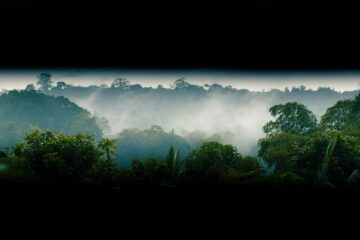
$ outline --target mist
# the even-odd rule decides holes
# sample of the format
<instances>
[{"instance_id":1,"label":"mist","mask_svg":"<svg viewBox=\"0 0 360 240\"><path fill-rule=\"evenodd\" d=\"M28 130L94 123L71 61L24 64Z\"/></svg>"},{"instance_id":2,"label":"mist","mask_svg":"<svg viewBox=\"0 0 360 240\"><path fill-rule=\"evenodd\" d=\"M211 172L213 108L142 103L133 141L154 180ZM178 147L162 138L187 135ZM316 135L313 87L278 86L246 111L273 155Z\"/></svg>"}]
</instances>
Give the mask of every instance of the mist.
<instances>
[{"instance_id":1,"label":"mist","mask_svg":"<svg viewBox=\"0 0 360 240\"><path fill-rule=\"evenodd\" d=\"M187 132L198 131L204 132L208 137L216 133L220 134L222 142L235 145L243 154L249 154L254 153L258 139L263 136L262 127L271 117L267 112L273 100L268 98L264 99L250 99L252 100L241 99L237 96L233 94L224 92L211 92L204 95L188 94L185 96L169 94L159 94L151 91L145 94L136 94L128 92L123 93L108 100L104 100L102 90L98 91L90 95L88 99L73 99L76 103L92 112L95 116L104 117L109 120L109 124L111 128L109 135L118 133L125 129L130 128L146 129L154 125L159 125L166 131L172 131L185 137Z\"/></svg>"},{"instance_id":2,"label":"mist","mask_svg":"<svg viewBox=\"0 0 360 240\"><path fill-rule=\"evenodd\" d=\"M329 106L333 106L338 100L354 98L358 91L360 75L352 73L327 75L317 74L278 74L222 72L160 72L122 71L95 72L79 70L75 71L55 71L53 75L53 88L42 93L58 96L65 96L98 118L104 118L108 119L109 130L104 133L108 136L115 136L126 129L135 128L141 130L148 129L155 125L161 126L165 131L174 133L188 139L195 131L205 138L211 138L216 134L218 140L226 144L233 144L243 155L255 155L257 151L257 141L264 136L262 128L271 118L268 110L272 105L294 101L304 104L313 112L319 120ZM19 72L18 74L1 72L0 77L1 87L6 89L17 88L24 88L29 83L35 84L38 72ZM119 76L125 76L122 86L111 86L112 82ZM63 86L57 85L58 82L66 82Z\"/></svg>"},{"instance_id":3,"label":"mist","mask_svg":"<svg viewBox=\"0 0 360 240\"><path fill-rule=\"evenodd\" d=\"M126 129L135 128L142 130L147 129L154 125L159 125L166 131L182 136L186 139L193 132L197 131L202 133L207 139L216 133L222 143L235 145L243 155L255 155L257 151L257 141L264 136L263 127L271 118L269 108L276 104L296 101L305 104L310 110L314 112L318 119L325 113L327 108L333 105L339 100L353 97L357 91L340 93L328 88L321 88L315 91L304 88L295 88L285 91L275 90L263 92L250 91L246 89L239 90L231 87L224 87L218 84L201 86L190 83L183 79L185 86L176 86L172 88L159 87L155 88L136 85L130 85L122 89L107 87L98 87L89 92L79 94L69 89L62 94L81 106L87 109L97 117L105 117L109 122L110 130L106 135L114 135Z\"/></svg>"}]
</instances>

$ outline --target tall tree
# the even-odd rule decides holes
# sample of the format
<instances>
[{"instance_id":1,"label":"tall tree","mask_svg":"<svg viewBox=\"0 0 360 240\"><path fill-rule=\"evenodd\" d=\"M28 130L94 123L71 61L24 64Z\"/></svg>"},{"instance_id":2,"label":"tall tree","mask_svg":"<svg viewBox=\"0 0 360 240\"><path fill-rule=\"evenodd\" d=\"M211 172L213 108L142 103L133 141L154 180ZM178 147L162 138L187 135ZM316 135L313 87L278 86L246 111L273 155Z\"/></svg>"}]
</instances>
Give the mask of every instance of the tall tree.
<instances>
[{"instance_id":1,"label":"tall tree","mask_svg":"<svg viewBox=\"0 0 360 240\"><path fill-rule=\"evenodd\" d=\"M40 85L40 90L45 91L47 91L51 89L53 81L52 83L52 75L49 73L41 73L38 77L38 79L37 84Z\"/></svg>"},{"instance_id":2,"label":"tall tree","mask_svg":"<svg viewBox=\"0 0 360 240\"><path fill-rule=\"evenodd\" d=\"M275 121L271 121L266 124L263 129L266 134L274 134L282 132L288 133L299 134L304 134L316 131L317 125L317 120L315 116L305 105L295 102L288 102L290 103L276 105L270 108L269 111L272 116L276 118Z\"/></svg>"},{"instance_id":3,"label":"tall tree","mask_svg":"<svg viewBox=\"0 0 360 240\"><path fill-rule=\"evenodd\" d=\"M181 175L183 171L184 166L184 162L181 160L180 155L180 151L176 150L172 145L171 147L168 154L168 155L166 159L167 166L169 171L169 180L173 183L171 184L175 184L178 182Z\"/></svg>"},{"instance_id":4,"label":"tall tree","mask_svg":"<svg viewBox=\"0 0 360 240\"><path fill-rule=\"evenodd\" d=\"M107 161L111 161L116 154L116 144L115 146L116 140L107 138L102 138L104 139L101 139L98 145L99 149L105 153Z\"/></svg>"}]
</instances>

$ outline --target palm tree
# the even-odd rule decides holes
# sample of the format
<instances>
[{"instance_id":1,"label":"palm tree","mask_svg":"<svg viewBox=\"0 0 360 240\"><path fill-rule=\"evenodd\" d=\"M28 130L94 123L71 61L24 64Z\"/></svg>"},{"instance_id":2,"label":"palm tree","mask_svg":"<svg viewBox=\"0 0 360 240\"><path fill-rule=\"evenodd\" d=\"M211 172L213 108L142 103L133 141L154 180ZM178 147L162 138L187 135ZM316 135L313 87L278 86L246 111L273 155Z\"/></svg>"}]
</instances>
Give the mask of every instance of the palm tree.
<instances>
[{"instance_id":1,"label":"palm tree","mask_svg":"<svg viewBox=\"0 0 360 240\"><path fill-rule=\"evenodd\" d=\"M106 159L109 161L111 160L114 155L115 157L116 151L116 144L115 146L116 140L107 138L102 138L99 143L98 146L106 155Z\"/></svg>"},{"instance_id":2,"label":"palm tree","mask_svg":"<svg viewBox=\"0 0 360 240\"><path fill-rule=\"evenodd\" d=\"M320 184L328 185L329 186L333 186L332 184L328 182L328 170L330 159L331 157L337 141L337 136L333 136L329 141L324 158L322 162L322 167L320 172L319 173L319 177L318 179Z\"/></svg>"},{"instance_id":3,"label":"palm tree","mask_svg":"<svg viewBox=\"0 0 360 240\"><path fill-rule=\"evenodd\" d=\"M183 172L184 165L184 161L181 160L179 150L175 150L175 149L172 145L171 147L168 154L168 155L166 159L166 163L169 171L169 180L171 183L170 185L174 186L179 180L180 177Z\"/></svg>"}]
</instances>

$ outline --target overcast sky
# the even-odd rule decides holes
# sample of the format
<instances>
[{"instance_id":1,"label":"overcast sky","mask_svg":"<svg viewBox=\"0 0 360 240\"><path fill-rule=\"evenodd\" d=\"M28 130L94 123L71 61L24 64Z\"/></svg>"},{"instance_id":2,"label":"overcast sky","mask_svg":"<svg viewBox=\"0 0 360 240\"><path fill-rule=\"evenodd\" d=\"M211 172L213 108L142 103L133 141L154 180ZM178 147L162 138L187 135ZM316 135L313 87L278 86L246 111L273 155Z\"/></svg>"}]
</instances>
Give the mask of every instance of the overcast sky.
<instances>
[{"instance_id":1,"label":"overcast sky","mask_svg":"<svg viewBox=\"0 0 360 240\"><path fill-rule=\"evenodd\" d=\"M339 91L355 90L360 88L360 72L262 72L221 71L189 71L175 70L171 71L127 70L56 70L46 69L48 70L14 71L16 70L0 71L0 89L22 89L29 83L36 83L37 79L37 75L41 72L50 72L53 76L53 82L64 81L70 84L84 86L106 84L110 85L113 80L118 77L125 77L133 84L138 83L144 86L148 86L155 87L160 84L167 88L177 79L184 77L191 83L200 85L217 83L226 86L230 85L234 88L258 91L274 89L282 89L289 87L304 85L308 88L315 89L319 87L329 87Z\"/></svg>"}]
</instances>

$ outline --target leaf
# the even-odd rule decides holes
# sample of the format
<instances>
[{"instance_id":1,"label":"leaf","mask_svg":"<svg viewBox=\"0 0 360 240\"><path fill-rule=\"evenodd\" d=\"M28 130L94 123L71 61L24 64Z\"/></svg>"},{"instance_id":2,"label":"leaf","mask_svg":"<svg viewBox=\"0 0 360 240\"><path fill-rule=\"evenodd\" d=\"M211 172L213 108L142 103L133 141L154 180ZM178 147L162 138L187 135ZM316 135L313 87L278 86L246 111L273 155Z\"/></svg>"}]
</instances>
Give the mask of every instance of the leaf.
<instances>
[{"instance_id":1,"label":"leaf","mask_svg":"<svg viewBox=\"0 0 360 240\"><path fill-rule=\"evenodd\" d=\"M355 169L349 177L348 176L347 183L350 184L355 184L359 182L360 180L360 171L359 169Z\"/></svg>"},{"instance_id":2,"label":"leaf","mask_svg":"<svg viewBox=\"0 0 360 240\"><path fill-rule=\"evenodd\" d=\"M321 172L319 174L319 182L322 183L327 183L328 181L328 175L327 177L329 163L334 149L337 141L337 136L333 136L330 140L328 144L324 158L322 164Z\"/></svg>"}]
</instances>

